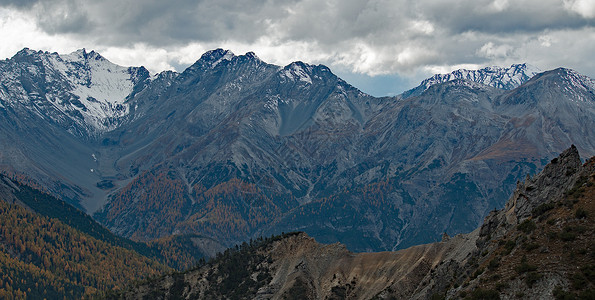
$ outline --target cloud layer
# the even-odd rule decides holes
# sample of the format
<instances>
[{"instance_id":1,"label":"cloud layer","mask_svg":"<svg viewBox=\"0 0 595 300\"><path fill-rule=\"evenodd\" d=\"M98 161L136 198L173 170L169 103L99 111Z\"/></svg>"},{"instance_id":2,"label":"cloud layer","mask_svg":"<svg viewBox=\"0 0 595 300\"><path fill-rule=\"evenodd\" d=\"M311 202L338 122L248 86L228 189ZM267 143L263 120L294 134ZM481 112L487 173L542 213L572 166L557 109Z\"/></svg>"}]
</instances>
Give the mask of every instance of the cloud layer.
<instances>
[{"instance_id":1,"label":"cloud layer","mask_svg":"<svg viewBox=\"0 0 595 300\"><path fill-rule=\"evenodd\" d=\"M221 0L148 0L144 1L122 0L93 1L89 0L0 0L0 37L3 41L15 31L15 26L25 26L27 33L17 32L12 35L22 36L7 46L0 46L0 56L10 56L22 46L36 47L39 39L53 42L37 48L58 51L68 48L93 47L115 62L133 64L143 63L155 71L187 65L197 59L203 51L218 47L230 48L236 52L254 51L267 62L282 64L297 60L324 64L371 76L396 74L414 79L438 71L449 71L460 66L508 65L519 62L529 62L543 69L561 66L570 67L591 76L595 75L595 63L592 57L595 47L595 0L415 0L326 0L249 0L243 1Z\"/></svg>"}]
</instances>

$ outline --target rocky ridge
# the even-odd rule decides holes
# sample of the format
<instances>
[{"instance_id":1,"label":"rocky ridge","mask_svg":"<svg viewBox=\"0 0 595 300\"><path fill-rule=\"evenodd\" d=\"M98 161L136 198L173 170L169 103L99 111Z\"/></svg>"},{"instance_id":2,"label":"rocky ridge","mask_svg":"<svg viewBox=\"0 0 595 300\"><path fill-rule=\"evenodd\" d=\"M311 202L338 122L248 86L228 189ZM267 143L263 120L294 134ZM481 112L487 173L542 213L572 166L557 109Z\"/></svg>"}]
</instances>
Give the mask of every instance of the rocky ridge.
<instances>
[{"instance_id":1,"label":"rocky ridge","mask_svg":"<svg viewBox=\"0 0 595 300\"><path fill-rule=\"evenodd\" d=\"M525 63L521 64L512 64L509 68L505 68L494 66L476 70L459 69L447 74L437 74L427 79L423 80L419 86L404 92L401 96L404 98L420 95L431 86L441 83L463 79L506 90L511 90L521 85L542 71L531 65Z\"/></svg>"},{"instance_id":2,"label":"rocky ridge","mask_svg":"<svg viewBox=\"0 0 595 300\"><path fill-rule=\"evenodd\" d=\"M536 299L559 299L564 296L585 297L594 293L595 248L590 240L594 230L593 217L595 213L595 157L582 165L576 147L573 146L549 163L541 173L520 183L504 209L492 212L485 220L483 225L472 233L458 235L452 238L445 235L442 242L416 246L395 252L365 253L352 253L340 244L322 245L303 233L294 233L268 239L261 239L225 252L206 264L183 273L170 275L143 284L131 286L118 295L127 299L141 299L148 295L157 299L206 297L248 299L425 299L433 298L510 299L526 297ZM226 269L240 262L240 269Z\"/></svg>"}]
</instances>

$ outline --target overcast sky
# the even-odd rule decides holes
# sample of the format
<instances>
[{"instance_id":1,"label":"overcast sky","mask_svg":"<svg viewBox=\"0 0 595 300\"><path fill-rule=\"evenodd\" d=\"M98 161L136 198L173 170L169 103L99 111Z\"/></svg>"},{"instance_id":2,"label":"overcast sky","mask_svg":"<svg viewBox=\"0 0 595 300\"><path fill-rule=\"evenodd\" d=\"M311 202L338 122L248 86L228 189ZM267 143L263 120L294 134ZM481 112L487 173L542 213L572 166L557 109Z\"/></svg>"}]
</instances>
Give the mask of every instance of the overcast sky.
<instances>
[{"instance_id":1,"label":"overcast sky","mask_svg":"<svg viewBox=\"0 0 595 300\"><path fill-rule=\"evenodd\" d=\"M127 66L144 66L153 72L171 69L182 71L208 50L219 48L229 49L238 55L252 50L264 61L280 65L299 60L313 64L324 64L353 85L375 96L397 94L416 85L423 79L435 73L443 73L462 68L474 69L490 65L509 66L514 63L527 62L545 71L561 66L571 68L595 78L595 0L328 0L172 0L168 1L158 0L0 0L0 58L8 58L24 47L61 53L69 53L80 48L93 49L115 63Z\"/></svg>"}]
</instances>

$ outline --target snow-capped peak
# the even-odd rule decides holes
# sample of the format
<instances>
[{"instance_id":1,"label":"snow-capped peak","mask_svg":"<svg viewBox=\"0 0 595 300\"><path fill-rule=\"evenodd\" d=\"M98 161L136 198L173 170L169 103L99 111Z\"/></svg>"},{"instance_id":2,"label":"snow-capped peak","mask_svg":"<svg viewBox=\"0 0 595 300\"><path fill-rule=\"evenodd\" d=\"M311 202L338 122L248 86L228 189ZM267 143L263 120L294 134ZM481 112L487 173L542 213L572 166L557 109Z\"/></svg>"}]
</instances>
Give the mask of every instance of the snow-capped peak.
<instances>
[{"instance_id":1,"label":"snow-capped peak","mask_svg":"<svg viewBox=\"0 0 595 300\"><path fill-rule=\"evenodd\" d=\"M212 63L211 67L213 67L213 68L221 62L224 61L231 61L234 56L235 56L234 53L228 50L226 51L225 51L224 55L214 62Z\"/></svg>"},{"instance_id":2,"label":"snow-capped peak","mask_svg":"<svg viewBox=\"0 0 595 300\"><path fill-rule=\"evenodd\" d=\"M87 52L85 48L84 48L77 50L69 54L59 55L64 61L75 62L83 63L84 61L89 60L98 60L106 62L106 63L114 65L114 64L110 62L98 53L93 50L91 52Z\"/></svg>"},{"instance_id":3,"label":"snow-capped peak","mask_svg":"<svg viewBox=\"0 0 595 300\"><path fill-rule=\"evenodd\" d=\"M495 66L487 67L477 70L471 70L461 69L445 74L437 74L427 79L423 80L419 86L402 94L404 98L421 94L424 91L433 85L459 79L463 79L479 83L501 89L507 90L511 90L525 83L535 75L542 71L536 67L526 63L521 64L513 64L508 68L504 68Z\"/></svg>"},{"instance_id":4,"label":"snow-capped peak","mask_svg":"<svg viewBox=\"0 0 595 300\"><path fill-rule=\"evenodd\" d=\"M77 50L69 54L61 55L57 53L38 52L25 48L13 57L13 62L16 67L26 71L31 76L43 79L49 87L35 92L26 87L24 92L19 90L7 91L15 94L7 99L22 102L32 97L39 98L41 94L50 105L84 127L88 127L93 131L105 131L111 129L115 126L114 120L127 114L129 110L125 100L132 92L135 85L144 79L136 77L149 77L148 72L137 72L142 68L127 68L112 63L94 51L88 52L84 49ZM34 61L27 58L23 59L23 55L34 56ZM7 76L4 80L11 80Z\"/></svg>"},{"instance_id":5,"label":"snow-capped peak","mask_svg":"<svg viewBox=\"0 0 595 300\"><path fill-rule=\"evenodd\" d=\"M313 66L306 64L302 62L293 62L281 70L281 76L288 79L295 81L301 81L312 85L312 78L308 75L312 73Z\"/></svg>"},{"instance_id":6,"label":"snow-capped peak","mask_svg":"<svg viewBox=\"0 0 595 300\"><path fill-rule=\"evenodd\" d=\"M595 91L595 80L587 76L581 74L571 69L560 68L553 71L559 71L561 77L566 83L563 88L566 93L572 94L571 98L575 101L582 102L589 102L593 103Z\"/></svg>"},{"instance_id":7,"label":"snow-capped peak","mask_svg":"<svg viewBox=\"0 0 595 300\"><path fill-rule=\"evenodd\" d=\"M98 129L109 129L110 126L104 122L106 119L123 116L128 113L128 106L124 103L128 95L132 92L134 85L134 80L129 69L112 63L94 51L88 53L83 49L62 57L58 56L49 56L50 60L54 68L73 83L72 93L77 96L84 107L83 114L87 123L92 125Z\"/></svg>"},{"instance_id":8,"label":"snow-capped peak","mask_svg":"<svg viewBox=\"0 0 595 300\"><path fill-rule=\"evenodd\" d=\"M217 49L208 51L202 55L199 61L204 63L208 65L209 67L213 68L223 61L231 61L235 56L235 55L232 51L219 48Z\"/></svg>"},{"instance_id":9,"label":"snow-capped peak","mask_svg":"<svg viewBox=\"0 0 595 300\"><path fill-rule=\"evenodd\" d=\"M17 52L14 57L30 55L36 54L37 53L36 51L29 48L23 48L23 49Z\"/></svg>"},{"instance_id":10,"label":"snow-capped peak","mask_svg":"<svg viewBox=\"0 0 595 300\"><path fill-rule=\"evenodd\" d=\"M595 80L587 76L581 74L571 69L565 69L563 70L567 72L566 73L563 77L570 82L572 86L579 88L582 88L586 90L595 90Z\"/></svg>"}]
</instances>

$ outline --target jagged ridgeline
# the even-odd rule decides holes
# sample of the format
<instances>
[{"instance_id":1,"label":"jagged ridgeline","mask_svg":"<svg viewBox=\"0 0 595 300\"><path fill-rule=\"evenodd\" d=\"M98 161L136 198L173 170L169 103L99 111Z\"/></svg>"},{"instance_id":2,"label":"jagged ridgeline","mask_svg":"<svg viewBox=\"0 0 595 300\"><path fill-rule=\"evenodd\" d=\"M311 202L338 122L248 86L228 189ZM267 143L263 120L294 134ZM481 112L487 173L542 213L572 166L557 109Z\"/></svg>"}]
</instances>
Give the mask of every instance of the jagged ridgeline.
<instances>
[{"instance_id":1,"label":"jagged ridgeline","mask_svg":"<svg viewBox=\"0 0 595 300\"><path fill-rule=\"evenodd\" d=\"M185 272L172 274L130 285L125 289L106 295L111 299L372 299L592 299L595 294L595 245L592 240L595 233L595 157L582 164L577 149L573 146L549 163L542 172L519 183L504 209L493 211L474 232L453 237L444 236L442 242L417 246L394 252L368 253L352 253L340 244L320 244L304 233L291 233L250 242L228 250L205 263Z\"/></svg>"},{"instance_id":2,"label":"jagged ridgeline","mask_svg":"<svg viewBox=\"0 0 595 300\"><path fill-rule=\"evenodd\" d=\"M51 193L86 211L116 234L142 242L178 234L193 234L203 237L192 242L211 254L215 243L228 247L255 237L302 230L324 243L342 242L352 251L376 251L393 250L438 240L443 232L453 234L472 231L492 209L501 207L514 190L516 181L537 172L569 145L574 143L585 158L595 155L595 85L592 79L564 68L543 72L523 63L506 68L492 67L474 71L461 70L428 78L419 87L396 97L375 98L356 89L323 66L297 62L284 66L270 65L251 53L239 55L220 49L209 51L183 72L165 72L152 75L143 67L120 67L93 51L82 50L66 55L24 49L8 60L0 61L0 142L4 147L0 157L0 165L32 178Z\"/></svg>"}]
</instances>

